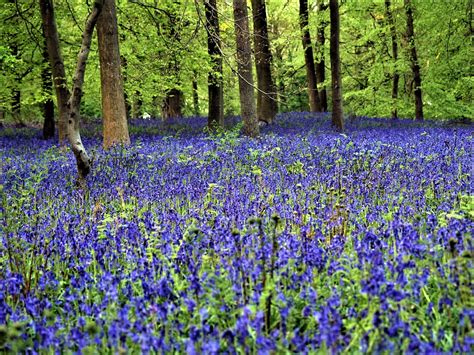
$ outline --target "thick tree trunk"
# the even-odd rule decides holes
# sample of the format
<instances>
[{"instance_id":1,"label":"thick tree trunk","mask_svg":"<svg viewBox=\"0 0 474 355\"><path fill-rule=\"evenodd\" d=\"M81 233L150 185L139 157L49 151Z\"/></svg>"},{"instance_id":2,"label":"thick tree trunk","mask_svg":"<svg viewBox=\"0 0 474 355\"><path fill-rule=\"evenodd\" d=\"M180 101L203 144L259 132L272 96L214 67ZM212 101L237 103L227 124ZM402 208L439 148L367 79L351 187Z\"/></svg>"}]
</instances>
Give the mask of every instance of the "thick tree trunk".
<instances>
[{"instance_id":1,"label":"thick tree trunk","mask_svg":"<svg viewBox=\"0 0 474 355\"><path fill-rule=\"evenodd\" d=\"M178 89L174 88L168 91L162 105L161 113L162 117L162 120L166 122L170 119L175 118L182 117L182 91Z\"/></svg>"},{"instance_id":2,"label":"thick tree trunk","mask_svg":"<svg viewBox=\"0 0 474 355\"><path fill-rule=\"evenodd\" d=\"M42 103L44 120L43 127L43 139L49 139L54 137L55 133L54 108L54 103L52 97L52 76L50 64L48 55L47 46L45 45L43 49L43 66L41 78L42 82L43 95L47 95L47 99Z\"/></svg>"},{"instance_id":3,"label":"thick tree trunk","mask_svg":"<svg viewBox=\"0 0 474 355\"><path fill-rule=\"evenodd\" d=\"M223 88L223 78L222 59L220 33L217 6L217 0L205 0L204 3L205 7L208 53L211 58L211 70L208 76L208 94L209 98L208 109L208 126L211 130L217 126L224 127L224 121Z\"/></svg>"},{"instance_id":4,"label":"thick tree trunk","mask_svg":"<svg viewBox=\"0 0 474 355\"><path fill-rule=\"evenodd\" d=\"M299 0L299 20L302 33L302 41L304 52L305 62L306 66L307 82L308 93L310 110L312 112L321 112L321 104L319 98L314 60L313 51L310 34L308 26L308 4L307 0Z\"/></svg>"},{"instance_id":5,"label":"thick tree trunk","mask_svg":"<svg viewBox=\"0 0 474 355\"><path fill-rule=\"evenodd\" d=\"M80 107L85 70L93 33L96 23L102 7L102 2L96 1L92 10L87 19L82 38L81 48L78 57L73 82L72 93L70 94L66 86L65 76L57 76L55 75L65 70L60 51L57 28L56 26L53 6L51 0L40 0L40 6L45 37L50 61L55 78L55 84L59 103L60 99L68 98L63 111L66 115L66 135L76 159L79 177L78 182L82 187L85 183L85 179L90 171L90 160L85 148L82 143L80 132ZM60 87L58 83L64 84Z\"/></svg>"},{"instance_id":6,"label":"thick tree trunk","mask_svg":"<svg viewBox=\"0 0 474 355\"><path fill-rule=\"evenodd\" d=\"M325 57L324 53L325 41L325 29L328 23L320 19L317 30L316 49L317 53L316 60L316 80L318 84L324 83L326 79L325 70ZM319 91L319 95L321 106L322 112L327 112L328 110L327 94L325 85ZM318 0L318 13L320 17L322 12L327 9L327 5L324 5L322 0Z\"/></svg>"},{"instance_id":7,"label":"thick tree trunk","mask_svg":"<svg viewBox=\"0 0 474 355\"><path fill-rule=\"evenodd\" d=\"M252 74L252 64L249 25L248 20L248 13L246 0L233 0L234 20L236 40L239 83L239 87L241 114L243 122L243 131L245 135L256 138L259 134L259 126L255 111L254 92L254 86Z\"/></svg>"},{"instance_id":8,"label":"thick tree trunk","mask_svg":"<svg viewBox=\"0 0 474 355\"><path fill-rule=\"evenodd\" d=\"M344 127L343 116L342 93L341 66L339 48L339 39L340 25L338 0L330 0L330 57L331 65L332 87L332 123L339 132L343 131Z\"/></svg>"},{"instance_id":9,"label":"thick tree trunk","mask_svg":"<svg viewBox=\"0 0 474 355\"><path fill-rule=\"evenodd\" d=\"M120 71L120 59L117 22L115 0L104 0L103 8L97 22L97 28L99 51L100 68L102 95L103 131L104 140L103 141L104 148L107 149L117 144L121 144L126 145L130 144L125 103L122 77Z\"/></svg>"},{"instance_id":10,"label":"thick tree trunk","mask_svg":"<svg viewBox=\"0 0 474 355\"><path fill-rule=\"evenodd\" d=\"M60 46L52 0L39 0L43 26L45 39L46 41L49 59L51 67L56 94L58 110L58 128L59 144L65 144L66 140L68 114L69 116L67 105L69 98L69 92L67 88L66 73L65 75L64 63L61 54Z\"/></svg>"},{"instance_id":11,"label":"thick tree trunk","mask_svg":"<svg viewBox=\"0 0 474 355\"><path fill-rule=\"evenodd\" d=\"M272 123L277 112L276 97L276 87L273 81L271 71L272 57L268 35L265 0L252 0L252 7L254 31L254 48L256 68L258 93L257 94L257 117L259 121L263 121L267 123Z\"/></svg>"},{"instance_id":12,"label":"thick tree trunk","mask_svg":"<svg viewBox=\"0 0 474 355\"><path fill-rule=\"evenodd\" d=\"M421 78L420 67L418 62L417 53L415 42L414 28L412 8L411 0L404 0L405 7L407 20L407 37L410 49L410 57L411 65L415 87L414 93L415 99L415 112L417 120L423 120L423 106L422 99Z\"/></svg>"},{"instance_id":13,"label":"thick tree trunk","mask_svg":"<svg viewBox=\"0 0 474 355\"><path fill-rule=\"evenodd\" d=\"M386 14L391 36L392 46L392 55L394 66L393 78L392 85L392 118L395 119L398 117L397 106L398 95L399 77L399 73L397 68L398 54L398 45L396 27L391 8L391 0L385 0Z\"/></svg>"},{"instance_id":14,"label":"thick tree trunk","mask_svg":"<svg viewBox=\"0 0 474 355\"><path fill-rule=\"evenodd\" d=\"M199 102L198 87L197 79L195 78L193 78L192 85L193 103L193 114L196 116L200 116Z\"/></svg>"}]
</instances>

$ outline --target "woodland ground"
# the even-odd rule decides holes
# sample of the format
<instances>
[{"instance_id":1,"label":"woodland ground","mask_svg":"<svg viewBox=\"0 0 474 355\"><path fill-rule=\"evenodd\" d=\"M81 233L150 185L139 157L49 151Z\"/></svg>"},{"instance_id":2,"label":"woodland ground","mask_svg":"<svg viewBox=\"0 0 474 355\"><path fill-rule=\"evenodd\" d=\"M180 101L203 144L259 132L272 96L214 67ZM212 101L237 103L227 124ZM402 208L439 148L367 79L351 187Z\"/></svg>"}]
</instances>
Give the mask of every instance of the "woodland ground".
<instances>
[{"instance_id":1,"label":"woodland ground","mask_svg":"<svg viewBox=\"0 0 474 355\"><path fill-rule=\"evenodd\" d=\"M153 120L135 120L131 125L132 146L105 152L101 149L100 126L92 123L83 128L84 141L94 161L86 192L75 189L75 165L71 153L64 154L52 141L41 141L39 129L0 129L1 188L0 261L0 349L11 351L120 351L199 353L342 352L472 352L474 348L473 247L474 208L472 175L473 125L449 127L439 123L360 118L347 122L346 134L334 134L327 116L299 113L280 114L274 126L264 128L261 138L254 140L240 137L236 129L212 137L203 132L205 118L176 120L167 126Z\"/></svg>"}]
</instances>

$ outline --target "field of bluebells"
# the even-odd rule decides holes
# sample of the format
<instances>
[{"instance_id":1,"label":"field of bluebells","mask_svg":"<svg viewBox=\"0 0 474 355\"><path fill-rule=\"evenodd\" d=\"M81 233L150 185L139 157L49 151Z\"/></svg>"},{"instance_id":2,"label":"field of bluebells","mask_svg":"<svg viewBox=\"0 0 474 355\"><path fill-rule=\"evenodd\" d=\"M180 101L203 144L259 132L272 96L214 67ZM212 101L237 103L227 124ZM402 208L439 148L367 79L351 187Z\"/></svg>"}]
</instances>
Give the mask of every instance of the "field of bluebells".
<instances>
[{"instance_id":1,"label":"field of bluebells","mask_svg":"<svg viewBox=\"0 0 474 355\"><path fill-rule=\"evenodd\" d=\"M106 152L101 149L100 126L91 124L84 128L85 144L93 158L93 170L88 179L88 190L80 192L75 186L76 167L71 153L38 138L41 132L30 129L0 129L1 193L0 256L0 351L108 353L245 353L470 352L474 350L473 244L474 208L472 173L474 135L472 126L450 127L441 124L361 118L348 122L345 135L332 132L328 117L299 113L279 115L276 125L264 128L261 138L253 140L238 136L237 129L211 136L203 131L206 119L180 120L165 126L153 120L132 122L132 147Z\"/></svg>"}]
</instances>

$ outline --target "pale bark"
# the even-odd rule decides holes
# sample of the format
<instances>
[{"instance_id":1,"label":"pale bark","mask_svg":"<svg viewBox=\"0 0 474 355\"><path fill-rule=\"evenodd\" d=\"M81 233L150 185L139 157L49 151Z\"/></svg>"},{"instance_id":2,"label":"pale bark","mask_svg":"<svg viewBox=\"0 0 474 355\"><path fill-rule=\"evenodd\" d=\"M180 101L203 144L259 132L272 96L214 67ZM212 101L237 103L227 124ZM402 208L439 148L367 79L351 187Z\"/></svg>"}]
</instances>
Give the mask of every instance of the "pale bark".
<instances>
[{"instance_id":1,"label":"pale bark","mask_svg":"<svg viewBox=\"0 0 474 355\"><path fill-rule=\"evenodd\" d=\"M92 10L87 19L82 38L82 42L77 61L75 73L73 79L72 93L67 90L65 77L57 77L55 82L58 95L62 99L68 97L67 102L62 112L67 114L66 127L66 135L76 159L78 170L78 183L83 187L86 177L90 171L90 159L85 148L82 143L80 132L80 105L82 97L82 88L84 80L84 76L92 38L93 32L102 7L102 1L96 1ZM40 6L50 62L53 68L53 72L59 72L64 71L64 64L61 56L58 38L57 28L55 23L53 7L51 0L40 0ZM60 87L58 83L62 84Z\"/></svg>"}]
</instances>

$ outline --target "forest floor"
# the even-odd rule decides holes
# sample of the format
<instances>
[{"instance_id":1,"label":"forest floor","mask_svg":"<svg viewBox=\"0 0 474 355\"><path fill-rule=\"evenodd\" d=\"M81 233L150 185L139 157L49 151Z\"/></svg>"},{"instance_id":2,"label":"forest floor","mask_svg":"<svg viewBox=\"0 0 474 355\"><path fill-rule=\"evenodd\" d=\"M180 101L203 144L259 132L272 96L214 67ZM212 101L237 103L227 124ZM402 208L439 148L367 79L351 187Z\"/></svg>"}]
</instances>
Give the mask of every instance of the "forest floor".
<instances>
[{"instance_id":1,"label":"forest floor","mask_svg":"<svg viewBox=\"0 0 474 355\"><path fill-rule=\"evenodd\" d=\"M101 149L100 125L91 123L83 128L84 143L94 161L86 192L75 187L76 166L71 153L65 153L51 142L41 140L38 129L0 129L1 193L0 256L0 348L7 351L48 350L95 352L111 349L115 352L243 353L300 352L473 352L474 340L473 255L474 200L472 176L473 126L446 127L439 123L361 118L347 122L345 134L336 134L330 129L328 116L303 113L280 114L275 125L264 128L260 139L242 138L235 129L212 136L202 131L207 119L177 120L166 126L154 120L134 120L130 127L132 146L106 152Z\"/></svg>"}]
</instances>

